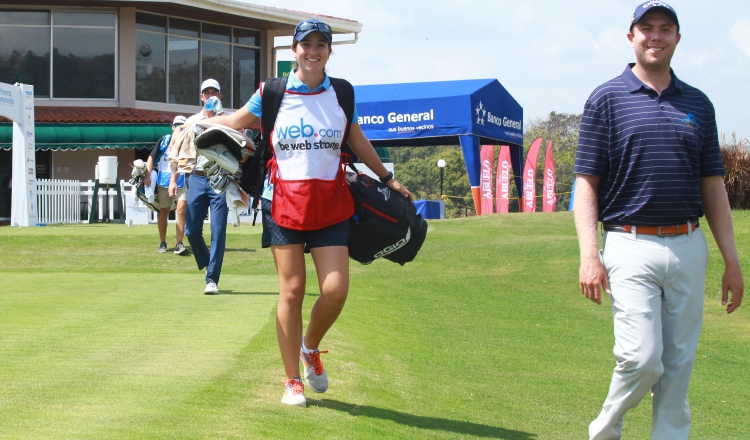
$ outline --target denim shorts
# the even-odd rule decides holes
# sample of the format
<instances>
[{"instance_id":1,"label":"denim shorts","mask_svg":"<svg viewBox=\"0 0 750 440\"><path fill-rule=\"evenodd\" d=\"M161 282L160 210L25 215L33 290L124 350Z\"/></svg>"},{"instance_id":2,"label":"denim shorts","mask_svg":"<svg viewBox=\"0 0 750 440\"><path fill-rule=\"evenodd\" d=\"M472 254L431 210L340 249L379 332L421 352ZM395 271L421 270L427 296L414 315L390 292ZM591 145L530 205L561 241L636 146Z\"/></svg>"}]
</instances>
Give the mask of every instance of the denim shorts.
<instances>
[{"instance_id":1,"label":"denim shorts","mask_svg":"<svg viewBox=\"0 0 750 440\"><path fill-rule=\"evenodd\" d=\"M262 238L262 248L267 248L271 246L278 245L304 244L306 253L312 248L332 246L348 246L349 230L349 225L347 220L332 225L321 229L309 231L294 230L280 226L274 221L271 212L271 208L272 202L261 197L261 202L263 229Z\"/></svg>"}]
</instances>

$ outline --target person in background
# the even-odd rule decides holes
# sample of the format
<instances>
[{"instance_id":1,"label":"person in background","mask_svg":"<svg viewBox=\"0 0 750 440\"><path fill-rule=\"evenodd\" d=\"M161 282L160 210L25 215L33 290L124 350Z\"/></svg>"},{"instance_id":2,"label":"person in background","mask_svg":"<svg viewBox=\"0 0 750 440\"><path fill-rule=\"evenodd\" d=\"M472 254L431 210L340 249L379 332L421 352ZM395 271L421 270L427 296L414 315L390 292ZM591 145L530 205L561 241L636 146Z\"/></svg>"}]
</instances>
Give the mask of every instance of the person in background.
<instances>
[{"instance_id":1,"label":"person in background","mask_svg":"<svg viewBox=\"0 0 750 440\"><path fill-rule=\"evenodd\" d=\"M205 157L199 155L194 171L187 180L187 211L185 229L194 257L199 269L206 268L204 295L214 295L219 293L218 287L225 251L226 233L228 210L225 193L217 194L210 185L209 181L203 170L203 166L207 161ZM216 110L223 112L220 105L207 110L206 105L210 103L213 96L221 100L220 85L215 79L207 79L202 83L199 97L204 106L201 111L189 117L185 123L191 125L196 122L216 116ZM203 235L203 225L210 208L211 248L208 248ZM176 196L178 189L177 175L173 173L169 191Z\"/></svg>"},{"instance_id":2,"label":"person in background","mask_svg":"<svg viewBox=\"0 0 750 440\"><path fill-rule=\"evenodd\" d=\"M574 212L580 250L580 288L585 297L601 305L600 288L609 294L613 312L616 362L608 393L599 416L589 425L590 439L621 439L624 415L650 392L652 396L651 439L688 440L692 417L687 394L702 324L708 249L699 220L704 214L724 261L725 269L722 282L722 303L731 314L743 303L744 283L734 237L731 213L722 177L724 173L713 105L703 92L679 80L669 65L681 37L676 11L664 2L652 0L636 7L627 36L635 52L636 63L628 65L622 74L595 89L584 106L575 170L577 176ZM597 222L603 223L603 251L597 251Z\"/></svg>"},{"instance_id":3,"label":"person in background","mask_svg":"<svg viewBox=\"0 0 750 440\"><path fill-rule=\"evenodd\" d=\"M300 371L300 358L304 366L304 376L308 385L314 392L321 393L328 389L328 377L321 361L319 347L323 338L334 323L343 309L349 290L348 220L354 211L341 208L351 197L341 175L341 144L348 122L324 68L331 54L332 30L326 23L312 19L298 23L295 29L292 48L298 67L289 74L286 90L275 123L275 128L304 125L295 139L287 139L276 129L271 140L273 152L268 178L272 185L266 185L262 196L263 230L262 247L270 247L276 265L280 288L277 312L277 335L286 377L281 403L290 405L307 406ZM349 125L348 143L353 151L392 191L412 200L411 193L397 182L384 166L358 123L356 109ZM233 114L214 118L209 122L222 124L237 130L252 126L262 117L262 98L258 89L246 105ZM306 275L305 248L311 253L318 279L320 295L313 306L309 323L303 337L302 307L305 294ZM326 148L291 148L290 143L324 145Z\"/></svg>"},{"instance_id":4,"label":"person in background","mask_svg":"<svg viewBox=\"0 0 750 440\"><path fill-rule=\"evenodd\" d=\"M159 253L167 253L166 237L169 215L173 201L169 194L169 186L171 179L171 175L168 158L170 141L172 137L171 133L162 137L154 146L146 162L146 173L144 177L144 186L151 186L151 173L155 165L158 172L156 185L159 202L158 229L160 238ZM183 244L187 198L187 189L184 176L179 176L176 182L177 186L176 198L176 244L173 254L186 255L190 252ZM180 115L174 118L172 125L173 131L187 121L184 116Z\"/></svg>"}]
</instances>

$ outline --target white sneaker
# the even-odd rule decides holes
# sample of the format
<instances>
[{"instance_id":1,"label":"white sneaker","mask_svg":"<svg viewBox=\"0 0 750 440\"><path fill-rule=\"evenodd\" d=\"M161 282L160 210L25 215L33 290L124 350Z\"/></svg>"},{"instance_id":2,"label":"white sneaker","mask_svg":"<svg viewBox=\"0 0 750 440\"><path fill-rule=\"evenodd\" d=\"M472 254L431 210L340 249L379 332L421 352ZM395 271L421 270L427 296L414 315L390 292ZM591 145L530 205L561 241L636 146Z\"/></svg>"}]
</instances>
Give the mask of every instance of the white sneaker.
<instances>
[{"instance_id":1,"label":"white sneaker","mask_svg":"<svg viewBox=\"0 0 750 440\"><path fill-rule=\"evenodd\" d=\"M179 255L185 255L189 254L189 250L184 246L182 242L178 242L180 243L177 243L174 250L174 254Z\"/></svg>"},{"instance_id":2,"label":"white sneaker","mask_svg":"<svg viewBox=\"0 0 750 440\"><path fill-rule=\"evenodd\" d=\"M301 348L300 353L300 357L303 363L304 369L304 377L310 389L317 393L324 393L328 387L328 382L327 375L320 359L320 354L328 352L326 351L321 351L317 349L309 353L305 353Z\"/></svg>"},{"instance_id":3,"label":"white sneaker","mask_svg":"<svg viewBox=\"0 0 750 440\"><path fill-rule=\"evenodd\" d=\"M204 290L204 294L209 295L215 295L219 293L217 285L214 281L209 279Z\"/></svg>"},{"instance_id":4,"label":"white sneaker","mask_svg":"<svg viewBox=\"0 0 750 440\"><path fill-rule=\"evenodd\" d=\"M306 407L306 399L304 393L304 385L297 379L290 379L283 382L285 385L285 389L280 403L291 405Z\"/></svg>"}]
</instances>

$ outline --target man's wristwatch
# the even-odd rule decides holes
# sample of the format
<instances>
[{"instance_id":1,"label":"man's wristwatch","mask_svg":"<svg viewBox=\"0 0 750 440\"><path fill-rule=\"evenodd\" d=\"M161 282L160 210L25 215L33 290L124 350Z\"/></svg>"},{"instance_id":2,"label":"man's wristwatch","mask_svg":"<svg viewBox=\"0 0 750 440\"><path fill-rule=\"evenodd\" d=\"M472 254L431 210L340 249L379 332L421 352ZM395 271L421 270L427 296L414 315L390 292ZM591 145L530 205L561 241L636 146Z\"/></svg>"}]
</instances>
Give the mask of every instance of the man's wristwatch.
<instances>
[{"instance_id":1,"label":"man's wristwatch","mask_svg":"<svg viewBox=\"0 0 750 440\"><path fill-rule=\"evenodd\" d=\"M381 183L385 184L389 181L393 179L394 176L392 172L389 172L386 176L382 177L381 177L378 179L382 182Z\"/></svg>"}]
</instances>

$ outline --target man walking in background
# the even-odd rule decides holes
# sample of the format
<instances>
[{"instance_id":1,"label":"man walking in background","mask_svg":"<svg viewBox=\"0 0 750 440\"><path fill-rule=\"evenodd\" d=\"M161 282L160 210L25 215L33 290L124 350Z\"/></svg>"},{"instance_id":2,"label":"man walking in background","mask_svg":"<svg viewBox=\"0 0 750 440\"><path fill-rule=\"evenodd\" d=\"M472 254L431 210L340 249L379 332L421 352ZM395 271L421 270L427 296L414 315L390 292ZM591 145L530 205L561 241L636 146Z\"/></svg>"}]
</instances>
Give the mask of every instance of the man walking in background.
<instances>
[{"instance_id":1,"label":"man walking in background","mask_svg":"<svg viewBox=\"0 0 750 440\"><path fill-rule=\"evenodd\" d=\"M713 106L703 93L679 80L669 66L680 36L676 11L662 1L652 0L638 6L633 16L628 38L635 51L636 63L628 65L621 75L595 89L584 106L575 171L577 178L574 211L581 255L580 280L582 294L601 305L600 288L610 295L614 320L616 366L601 414L589 426L590 439L620 439L625 412L636 406L649 391L653 396L652 439L688 439L691 422L687 393L702 323L708 249L698 219L705 215L726 265L722 283L722 302L730 314L742 303L744 284L734 238L731 213L722 177L724 173ZM597 222L603 222L603 248L600 254L597 248Z\"/></svg>"},{"instance_id":2,"label":"man walking in background","mask_svg":"<svg viewBox=\"0 0 750 440\"><path fill-rule=\"evenodd\" d=\"M218 287L225 250L227 220L228 210L225 193L218 194L213 189L203 170L203 166L207 161L205 157L199 155L195 169L188 179L186 230L193 254L199 269L206 268L204 294L209 295L219 294ZM188 118L186 123L190 124L215 116L223 111L220 104L216 108L211 101L212 96L221 100L220 84L215 79L207 79L202 83L201 88L200 98L204 106L201 111ZM211 215L211 247L209 251L203 236L203 224L210 208ZM170 195L177 193L177 178L174 174L170 186Z\"/></svg>"},{"instance_id":3,"label":"man walking in background","mask_svg":"<svg viewBox=\"0 0 750 440\"><path fill-rule=\"evenodd\" d=\"M144 186L150 186L151 171L156 167L157 171L157 180L156 184L159 203L158 228L160 239L159 253L167 253L166 237L169 215L173 201L169 194L168 190L171 179L171 173L168 159L170 142L172 137L171 133L163 136L155 145L146 163L146 173L144 179ZM175 218L176 222L176 244L173 254L186 255L190 252L183 244L187 199L187 188L185 184L185 176L181 175L177 178L176 206ZM179 126L186 122L186 118L180 115L174 118L172 127L173 131Z\"/></svg>"}]
</instances>

